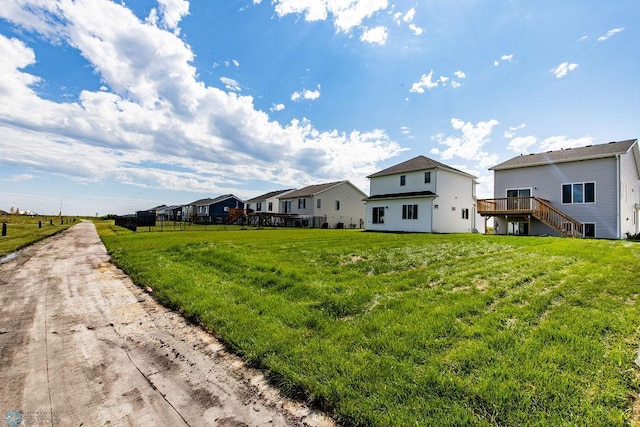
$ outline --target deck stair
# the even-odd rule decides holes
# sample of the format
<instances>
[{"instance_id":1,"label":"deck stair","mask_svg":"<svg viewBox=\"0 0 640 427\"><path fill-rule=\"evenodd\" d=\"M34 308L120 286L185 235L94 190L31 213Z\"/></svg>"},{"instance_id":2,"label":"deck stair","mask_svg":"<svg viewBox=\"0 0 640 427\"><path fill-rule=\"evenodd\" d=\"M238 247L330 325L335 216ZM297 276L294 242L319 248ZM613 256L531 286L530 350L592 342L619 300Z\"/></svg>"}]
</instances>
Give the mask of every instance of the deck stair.
<instances>
[{"instance_id":1,"label":"deck stair","mask_svg":"<svg viewBox=\"0 0 640 427\"><path fill-rule=\"evenodd\" d=\"M584 237L584 228L583 224L553 206L549 201L535 197L506 197L508 198L486 199L478 200L478 214L485 216L500 216L511 217L518 216L525 217L530 215L540 221L559 232L562 236L569 237Z\"/></svg>"}]
</instances>

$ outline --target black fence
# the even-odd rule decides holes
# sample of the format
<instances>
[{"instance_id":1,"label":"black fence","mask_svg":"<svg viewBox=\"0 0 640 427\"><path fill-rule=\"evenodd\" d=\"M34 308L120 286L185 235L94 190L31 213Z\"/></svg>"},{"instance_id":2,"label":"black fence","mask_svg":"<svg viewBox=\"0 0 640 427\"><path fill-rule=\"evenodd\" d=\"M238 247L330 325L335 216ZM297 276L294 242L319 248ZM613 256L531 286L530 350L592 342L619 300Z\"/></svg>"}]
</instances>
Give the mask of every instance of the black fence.
<instances>
[{"instance_id":1,"label":"black fence","mask_svg":"<svg viewBox=\"0 0 640 427\"><path fill-rule=\"evenodd\" d=\"M121 216L117 216L115 219L115 225L119 226L135 231L137 230L137 227L152 227L156 225L156 215L155 211L137 211L136 214L125 215Z\"/></svg>"}]
</instances>

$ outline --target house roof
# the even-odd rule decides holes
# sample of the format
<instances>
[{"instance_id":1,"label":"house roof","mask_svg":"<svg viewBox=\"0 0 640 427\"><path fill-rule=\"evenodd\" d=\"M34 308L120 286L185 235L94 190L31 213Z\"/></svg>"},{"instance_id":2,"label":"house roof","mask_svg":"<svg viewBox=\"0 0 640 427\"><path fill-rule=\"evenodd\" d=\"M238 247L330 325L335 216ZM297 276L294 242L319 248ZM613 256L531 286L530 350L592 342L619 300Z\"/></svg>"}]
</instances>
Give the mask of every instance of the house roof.
<instances>
[{"instance_id":1,"label":"house roof","mask_svg":"<svg viewBox=\"0 0 640 427\"><path fill-rule=\"evenodd\" d=\"M445 170L473 178L477 178L476 177L460 170L451 167L447 165L424 156L421 155L383 170L370 175L366 178L372 178L408 172L411 172L430 169L441 169Z\"/></svg>"},{"instance_id":2,"label":"house roof","mask_svg":"<svg viewBox=\"0 0 640 427\"><path fill-rule=\"evenodd\" d=\"M275 197L284 193L295 190L296 189L286 189L284 190L278 190L269 192L259 196L253 198L246 201L246 203L251 203L260 201Z\"/></svg>"},{"instance_id":3,"label":"house roof","mask_svg":"<svg viewBox=\"0 0 640 427\"><path fill-rule=\"evenodd\" d=\"M490 170L502 170L529 167L549 164L587 160L610 157L627 153L635 144L635 154L637 166L640 174L640 169L637 139L587 146L535 154L521 155L513 158L490 168Z\"/></svg>"},{"instance_id":4,"label":"house roof","mask_svg":"<svg viewBox=\"0 0 640 427\"><path fill-rule=\"evenodd\" d=\"M336 182L333 182L308 186L298 190L289 193L282 197L287 199L292 198L306 197L314 195L331 188L344 183L346 183L349 181L340 181Z\"/></svg>"},{"instance_id":5,"label":"house roof","mask_svg":"<svg viewBox=\"0 0 640 427\"><path fill-rule=\"evenodd\" d=\"M363 200L368 201L384 199L394 199L405 198L428 197L436 197L437 195L431 191L420 191L416 192L396 193L387 194L373 195Z\"/></svg>"},{"instance_id":6,"label":"house roof","mask_svg":"<svg viewBox=\"0 0 640 427\"><path fill-rule=\"evenodd\" d=\"M150 211L154 211L161 210L167 207L165 204L161 204L163 205L160 205L153 207L147 210Z\"/></svg>"},{"instance_id":7,"label":"house roof","mask_svg":"<svg viewBox=\"0 0 640 427\"><path fill-rule=\"evenodd\" d=\"M221 202L230 198L234 198L240 200L242 200L231 194L225 194L227 195L222 195L212 199L213 198L206 198L197 200L186 205L189 206L204 206L213 204Z\"/></svg>"}]
</instances>

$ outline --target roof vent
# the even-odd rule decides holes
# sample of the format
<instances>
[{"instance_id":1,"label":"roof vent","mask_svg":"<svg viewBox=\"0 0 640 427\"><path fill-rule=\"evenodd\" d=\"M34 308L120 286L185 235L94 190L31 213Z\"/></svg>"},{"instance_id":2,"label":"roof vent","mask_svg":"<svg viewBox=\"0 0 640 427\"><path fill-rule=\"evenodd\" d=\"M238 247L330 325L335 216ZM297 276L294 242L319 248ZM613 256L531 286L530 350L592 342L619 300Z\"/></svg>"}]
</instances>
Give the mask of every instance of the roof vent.
<instances>
[{"instance_id":1,"label":"roof vent","mask_svg":"<svg viewBox=\"0 0 640 427\"><path fill-rule=\"evenodd\" d=\"M570 147L568 148L566 148L566 150L570 150L573 148Z\"/></svg>"},{"instance_id":2,"label":"roof vent","mask_svg":"<svg viewBox=\"0 0 640 427\"><path fill-rule=\"evenodd\" d=\"M531 153L529 154L530 156L535 155L535 153Z\"/></svg>"}]
</instances>

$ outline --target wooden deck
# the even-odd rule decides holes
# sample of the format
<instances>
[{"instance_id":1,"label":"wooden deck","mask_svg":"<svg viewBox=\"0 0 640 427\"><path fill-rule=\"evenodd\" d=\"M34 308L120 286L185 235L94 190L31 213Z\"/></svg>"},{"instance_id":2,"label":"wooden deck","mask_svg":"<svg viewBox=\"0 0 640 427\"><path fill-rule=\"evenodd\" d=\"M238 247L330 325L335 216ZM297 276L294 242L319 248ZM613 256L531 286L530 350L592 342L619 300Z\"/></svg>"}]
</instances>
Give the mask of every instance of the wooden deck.
<instances>
[{"instance_id":1,"label":"wooden deck","mask_svg":"<svg viewBox=\"0 0 640 427\"><path fill-rule=\"evenodd\" d=\"M526 221L530 221L532 217L542 222L556 230L564 236L571 237L584 237L584 228L583 224L556 208L547 200L542 199L535 197L510 197L506 198L484 199L478 200L478 213L483 216L488 217L503 217L511 219L515 219L520 218Z\"/></svg>"}]
</instances>

